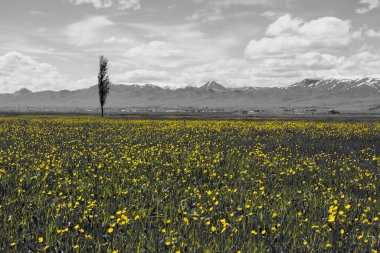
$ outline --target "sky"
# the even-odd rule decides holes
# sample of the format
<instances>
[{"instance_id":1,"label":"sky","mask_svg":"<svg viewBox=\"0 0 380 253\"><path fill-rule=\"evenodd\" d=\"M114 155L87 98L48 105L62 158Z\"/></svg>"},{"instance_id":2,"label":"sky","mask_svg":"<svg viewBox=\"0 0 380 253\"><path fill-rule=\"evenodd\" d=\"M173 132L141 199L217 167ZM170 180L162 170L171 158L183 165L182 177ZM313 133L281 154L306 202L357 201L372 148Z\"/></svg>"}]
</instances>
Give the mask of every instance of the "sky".
<instances>
[{"instance_id":1,"label":"sky","mask_svg":"<svg viewBox=\"0 0 380 253\"><path fill-rule=\"evenodd\" d=\"M380 0L190 0L0 0L0 93L8 93L24 88L34 91L47 90L80 89L96 85L100 54L108 57L110 80L116 84L143 84L148 83L173 88L189 86L200 86L207 81L214 80L227 87L240 87L285 86L306 78L337 78L380 77Z\"/></svg>"}]
</instances>

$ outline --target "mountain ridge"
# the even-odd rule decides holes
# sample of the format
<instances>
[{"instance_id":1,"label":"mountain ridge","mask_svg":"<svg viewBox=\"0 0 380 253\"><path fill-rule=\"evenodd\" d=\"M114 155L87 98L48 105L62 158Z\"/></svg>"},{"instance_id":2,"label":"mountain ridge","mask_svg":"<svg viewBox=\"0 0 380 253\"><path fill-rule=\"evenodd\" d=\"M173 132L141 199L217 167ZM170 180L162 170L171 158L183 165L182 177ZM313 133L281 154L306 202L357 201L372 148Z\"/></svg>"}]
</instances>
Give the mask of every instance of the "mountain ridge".
<instances>
[{"instance_id":1,"label":"mountain ridge","mask_svg":"<svg viewBox=\"0 0 380 253\"><path fill-rule=\"evenodd\" d=\"M191 107L246 108L273 108L293 106L306 107L315 106L319 107L346 108L366 110L380 106L380 79L374 78L348 79L332 79L306 79L286 87L248 87L232 88L226 87L214 81L210 81L199 87L187 87L174 89L166 88L151 84L139 85L133 85L113 84L108 99L108 104L118 108L139 107ZM0 108L30 107L98 108L98 96L97 85L85 89L53 91L46 91L32 92L24 88L13 93L0 94Z\"/></svg>"}]
</instances>

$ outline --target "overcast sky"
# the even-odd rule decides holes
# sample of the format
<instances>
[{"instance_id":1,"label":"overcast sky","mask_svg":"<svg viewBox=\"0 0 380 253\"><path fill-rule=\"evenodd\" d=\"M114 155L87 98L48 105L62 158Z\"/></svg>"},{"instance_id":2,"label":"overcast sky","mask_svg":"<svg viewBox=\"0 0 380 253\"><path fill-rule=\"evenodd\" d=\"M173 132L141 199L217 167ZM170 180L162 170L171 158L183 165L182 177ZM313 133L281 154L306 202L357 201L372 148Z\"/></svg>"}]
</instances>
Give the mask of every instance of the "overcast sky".
<instances>
[{"instance_id":1,"label":"overcast sky","mask_svg":"<svg viewBox=\"0 0 380 253\"><path fill-rule=\"evenodd\" d=\"M228 87L247 86L283 86L305 78L380 76L380 0L151 0L0 0L0 93L11 92L24 87L34 91L49 89L53 90L85 88L96 84L99 54L103 54L109 59L110 78L113 83L151 83L169 87L199 86L212 79Z\"/></svg>"}]
</instances>

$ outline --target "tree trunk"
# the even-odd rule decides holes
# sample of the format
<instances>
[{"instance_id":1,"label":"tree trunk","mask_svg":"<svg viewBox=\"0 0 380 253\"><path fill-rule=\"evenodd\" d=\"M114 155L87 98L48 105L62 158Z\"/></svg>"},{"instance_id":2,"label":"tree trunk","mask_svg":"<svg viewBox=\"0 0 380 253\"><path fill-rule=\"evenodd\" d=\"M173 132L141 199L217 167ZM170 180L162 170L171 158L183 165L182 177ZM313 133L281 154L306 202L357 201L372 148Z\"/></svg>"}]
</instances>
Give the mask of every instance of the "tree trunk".
<instances>
[{"instance_id":1,"label":"tree trunk","mask_svg":"<svg viewBox=\"0 0 380 253\"><path fill-rule=\"evenodd\" d=\"M101 111L102 119L104 117L104 113L103 106L101 106Z\"/></svg>"}]
</instances>

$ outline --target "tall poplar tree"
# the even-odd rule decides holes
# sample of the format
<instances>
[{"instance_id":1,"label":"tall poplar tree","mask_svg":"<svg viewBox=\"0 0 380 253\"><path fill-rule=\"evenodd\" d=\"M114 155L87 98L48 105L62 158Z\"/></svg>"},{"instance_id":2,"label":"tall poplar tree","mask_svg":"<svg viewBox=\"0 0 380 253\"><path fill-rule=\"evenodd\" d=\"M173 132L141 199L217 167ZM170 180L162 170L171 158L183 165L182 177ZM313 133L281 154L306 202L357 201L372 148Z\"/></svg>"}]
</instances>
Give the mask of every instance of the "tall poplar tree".
<instances>
[{"instance_id":1,"label":"tall poplar tree","mask_svg":"<svg viewBox=\"0 0 380 253\"><path fill-rule=\"evenodd\" d=\"M108 59L102 55L100 55L99 60L100 58L99 65L98 83L99 97L101 108L101 114L103 118L104 116L104 106L106 102L106 100L110 90L110 82L108 72Z\"/></svg>"}]
</instances>

